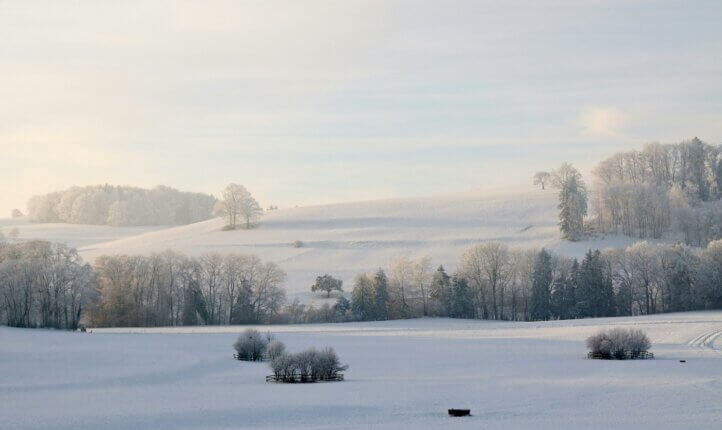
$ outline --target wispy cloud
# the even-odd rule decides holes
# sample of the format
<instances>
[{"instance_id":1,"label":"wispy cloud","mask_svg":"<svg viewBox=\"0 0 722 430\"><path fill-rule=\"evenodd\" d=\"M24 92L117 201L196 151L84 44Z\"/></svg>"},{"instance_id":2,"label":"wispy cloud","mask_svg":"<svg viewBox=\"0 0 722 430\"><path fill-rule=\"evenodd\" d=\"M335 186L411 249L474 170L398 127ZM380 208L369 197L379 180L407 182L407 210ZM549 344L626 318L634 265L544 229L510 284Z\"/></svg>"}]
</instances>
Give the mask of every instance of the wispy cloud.
<instances>
[{"instance_id":1,"label":"wispy cloud","mask_svg":"<svg viewBox=\"0 0 722 430\"><path fill-rule=\"evenodd\" d=\"M0 190L0 217L13 207L22 207L30 194L74 183L114 182L145 186L160 184L216 193L227 181L238 181L257 191L261 200L280 204L311 203L328 199L417 194L502 181L528 183L527 173L566 160L583 165L626 145L698 135L717 144L722 138L722 29L717 23L722 7L717 1L700 1L693 8L681 2L625 1L478 2L350 1L185 2L1 2L0 7Z\"/></svg>"}]
</instances>

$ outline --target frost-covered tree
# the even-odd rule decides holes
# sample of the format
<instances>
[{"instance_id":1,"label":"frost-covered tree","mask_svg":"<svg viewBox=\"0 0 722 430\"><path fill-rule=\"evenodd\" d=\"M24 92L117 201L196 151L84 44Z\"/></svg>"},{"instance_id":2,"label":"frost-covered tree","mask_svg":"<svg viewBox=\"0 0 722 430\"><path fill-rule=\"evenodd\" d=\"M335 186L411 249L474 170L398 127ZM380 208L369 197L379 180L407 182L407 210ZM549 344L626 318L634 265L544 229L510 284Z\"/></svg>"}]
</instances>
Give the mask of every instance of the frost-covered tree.
<instances>
[{"instance_id":1,"label":"frost-covered tree","mask_svg":"<svg viewBox=\"0 0 722 430\"><path fill-rule=\"evenodd\" d=\"M473 293L470 288L466 279L458 275L454 275L451 280L451 291L452 295L451 300L451 311L450 316L457 318L473 318L475 314L473 297Z\"/></svg>"},{"instance_id":2,"label":"frost-covered tree","mask_svg":"<svg viewBox=\"0 0 722 430\"><path fill-rule=\"evenodd\" d=\"M696 138L676 144L648 144L640 151L635 150L617 153L597 165L593 171L597 182L594 187L594 199L593 210L597 228L606 232L618 233L641 238L660 238L669 230L683 233L687 244L703 246L722 232L722 205L717 204L722 196L722 146L707 144Z\"/></svg>"},{"instance_id":3,"label":"frost-covered tree","mask_svg":"<svg viewBox=\"0 0 722 430\"><path fill-rule=\"evenodd\" d=\"M20 327L38 327L64 329L76 329L79 325L83 310L94 298L94 279L90 265L84 264L75 250L64 245L40 241L33 241L11 245L0 246L0 323Z\"/></svg>"},{"instance_id":4,"label":"frost-covered tree","mask_svg":"<svg viewBox=\"0 0 722 430\"><path fill-rule=\"evenodd\" d=\"M231 183L224 190L222 194L222 199L220 203L220 214L225 215L228 219L228 229L236 229L239 223L239 219L244 221L246 229L250 229L252 224L262 213L261 207L251 194L243 185Z\"/></svg>"},{"instance_id":5,"label":"frost-covered tree","mask_svg":"<svg viewBox=\"0 0 722 430\"><path fill-rule=\"evenodd\" d=\"M530 315L533 320L548 320L551 314L551 289L553 280L552 269L553 271L551 255L543 248L539 253L534 267L533 280L530 308Z\"/></svg>"},{"instance_id":6,"label":"frost-covered tree","mask_svg":"<svg viewBox=\"0 0 722 430\"><path fill-rule=\"evenodd\" d=\"M273 339L270 334L262 334L257 330L249 328L239 335L233 346L236 351L236 356L238 360L251 361L259 361L264 359L269 344ZM274 348L278 348L277 344Z\"/></svg>"},{"instance_id":7,"label":"frost-covered tree","mask_svg":"<svg viewBox=\"0 0 722 430\"><path fill-rule=\"evenodd\" d=\"M431 283L430 290L430 296L441 308L438 313L445 315L451 315L452 303L451 277L446 272L443 266L441 264L434 273Z\"/></svg>"},{"instance_id":8,"label":"frost-covered tree","mask_svg":"<svg viewBox=\"0 0 722 430\"><path fill-rule=\"evenodd\" d=\"M343 292L342 284L343 284L342 280L336 279L330 275L326 274L325 275L317 277L315 283L311 287L311 292L322 291L326 292L328 298L332 292L333 291Z\"/></svg>"},{"instance_id":9,"label":"frost-covered tree","mask_svg":"<svg viewBox=\"0 0 722 430\"><path fill-rule=\"evenodd\" d=\"M15 208L11 210L11 217L13 218L17 218L22 217L25 215L19 209Z\"/></svg>"},{"instance_id":10,"label":"frost-covered tree","mask_svg":"<svg viewBox=\"0 0 722 430\"><path fill-rule=\"evenodd\" d=\"M553 317L559 319L571 319L577 317L577 302L576 295L579 267L578 259L574 259L570 262L564 261L557 265L558 272L553 281L550 306L551 312Z\"/></svg>"},{"instance_id":11,"label":"frost-covered tree","mask_svg":"<svg viewBox=\"0 0 722 430\"><path fill-rule=\"evenodd\" d=\"M406 257L398 257L391 262L389 281L390 305L390 313L393 318L405 318L411 316L413 312L412 304L412 300L416 293L414 281L414 263Z\"/></svg>"},{"instance_id":12,"label":"frost-covered tree","mask_svg":"<svg viewBox=\"0 0 722 430\"><path fill-rule=\"evenodd\" d=\"M600 251L593 251L589 250L586 255L580 266L578 278L577 299L577 305L580 317L593 317L612 316L614 309L614 295L612 279L608 262L605 261Z\"/></svg>"},{"instance_id":13,"label":"frost-covered tree","mask_svg":"<svg viewBox=\"0 0 722 430\"><path fill-rule=\"evenodd\" d=\"M388 279L383 269L378 269L373 278L374 310L374 319L381 320L387 320L389 315L389 300Z\"/></svg>"},{"instance_id":14,"label":"frost-covered tree","mask_svg":"<svg viewBox=\"0 0 722 430\"><path fill-rule=\"evenodd\" d=\"M534 174L533 180L533 184L536 185L540 185L542 190L546 189L545 188L545 185L549 182L551 175L549 172L543 171L539 171Z\"/></svg>"},{"instance_id":15,"label":"frost-covered tree","mask_svg":"<svg viewBox=\"0 0 722 430\"><path fill-rule=\"evenodd\" d=\"M413 271L412 276L416 289L421 296L422 308L422 315L426 317L429 313L430 288L433 274L431 263L431 258L427 256L424 256L419 258L414 262L412 270Z\"/></svg>"},{"instance_id":16,"label":"frost-covered tree","mask_svg":"<svg viewBox=\"0 0 722 430\"><path fill-rule=\"evenodd\" d=\"M459 265L459 271L468 281L477 298L476 305L482 316L492 319L505 319L505 310L507 288L513 276L513 266L509 249L506 245L498 242L489 242L469 249L463 253Z\"/></svg>"},{"instance_id":17,"label":"frost-covered tree","mask_svg":"<svg viewBox=\"0 0 722 430\"><path fill-rule=\"evenodd\" d=\"M376 314L375 291L374 293L373 282L367 274L362 274L357 276L354 283L354 287L352 291L351 309L358 319L363 320L372 320Z\"/></svg>"},{"instance_id":18,"label":"frost-covered tree","mask_svg":"<svg viewBox=\"0 0 722 430\"><path fill-rule=\"evenodd\" d=\"M269 360L273 360L278 357L285 353L285 345L281 342L277 340L271 340L267 347L267 353Z\"/></svg>"},{"instance_id":19,"label":"frost-covered tree","mask_svg":"<svg viewBox=\"0 0 722 430\"><path fill-rule=\"evenodd\" d=\"M100 326L143 326L197 324L242 324L267 323L277 317L285 301L285 292L282 287L286 274L273 262L264 263L256 256L233 254L208 254L192 258L170 252L148 256L101 256L96 260L95 272L101 294L100 301L90 314L92 324Z\"/></svg>"},{"instance_id":20,"label":"frost-covered tree","mask_svg":"<svg viewBox=\"0 0 722 430\"><path fill-rule=\"evenodd\" d=\"M563 163L560 167L552 172L552 182L555 187L559 189L559 223L560 229L564 238L574 241L579 240L584 236L584 218L587 214L588 205L587 202L587 193L585 185L581 175L570 163Z\"/></svg>"},{"instance_id":21,"label":"frost-covered tree","mask_svg":"<svg viewBox=\"0 0 722 430\"><path fill-rule=\"evenodd\" d=\"M338 321L342 321L346 318L347 314L351 309L352 306L350 301L343 296L340 296L337 300L333 307L333 310L336 317L335 320Z\"/></svg>"}]
</instances>

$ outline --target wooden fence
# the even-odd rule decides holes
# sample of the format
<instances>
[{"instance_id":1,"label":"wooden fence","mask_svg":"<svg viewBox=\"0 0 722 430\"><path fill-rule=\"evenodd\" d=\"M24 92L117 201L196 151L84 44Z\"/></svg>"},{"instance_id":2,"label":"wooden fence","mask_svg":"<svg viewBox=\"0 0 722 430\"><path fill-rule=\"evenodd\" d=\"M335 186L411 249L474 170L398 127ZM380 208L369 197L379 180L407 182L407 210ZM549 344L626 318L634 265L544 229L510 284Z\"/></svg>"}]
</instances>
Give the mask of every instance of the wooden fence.
<instances>
[{"instance_id":1,"label":"wooden fence","mask_svg":"<svg viewBox=\"0 0 722 430\"><path fill-rule=\"evenodd\" d=\"M344 376L342 373L338 373L333 376L321 378L317 378L313 379L309 377L304 375L300 375L296 374L291 377L276 377L276 375L270 375L266 376L266 382L285 383L308 383L321 382L340 381L344 381Z\"/></svg>"},{"instance_id":2,"label":"wooden fence","mask_svg":"<svg viewBox=\"0 0 722 430\"><path fill-rule=\"evenodd\" d=\"M605 359L609 360L646 359L654 359L654 354L650 352L644 351L643 352L635 353L626 352L621 356L589 352L587 355L587 359Z\"/></svg>"}]
</instances>

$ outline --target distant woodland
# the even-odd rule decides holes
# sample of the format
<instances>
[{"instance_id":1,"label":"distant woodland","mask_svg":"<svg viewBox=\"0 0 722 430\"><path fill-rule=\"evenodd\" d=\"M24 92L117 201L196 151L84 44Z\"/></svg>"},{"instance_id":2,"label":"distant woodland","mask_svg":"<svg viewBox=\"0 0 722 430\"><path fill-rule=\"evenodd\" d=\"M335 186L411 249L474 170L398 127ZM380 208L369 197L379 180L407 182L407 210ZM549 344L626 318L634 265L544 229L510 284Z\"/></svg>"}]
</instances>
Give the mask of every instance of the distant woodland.
<instances>
[{"instance_id":1,"label":"distant woodland","mask_svg":"<svg viewBox=\"0 0 722 430\"><path fill-rule=\"evenodd\" d=\"M704 246L711 241L722 238L722 146L711 145L695 138L678 144L648 144L640 151L635 150L618 153L603 161L594 169L595 183L592 204L593 227L603 232L618 234L641 238L661 238L667 232L677 233L689 245Z\"/></svg>"},{"instance_id":2,"label":"distant woodland","mask_svg":"<svg viewBox=\"0 0 722 430\"><path fill-rule=\"evenodd\" d=\"M598 234L620 234L641 239L677 239L689 245L704 247L712 241L722 239L722 146L709 144L695 138L676 144L646 144L643 149L617 153L599 163L594 169L592 186L588 189L581 174L571 164L563 163L560 168L549 172L541 171L534 174L534 183L544 189L547 184L559 191L559 225L563 238L574 241Z\"/></svg>"},{"instance_id":3,"label":"distant woodland","mask_svg":"<svg viewBox=\"0 0 722 430\"><path fill-rule=\"evenodd\" d=\"M166 186L160 186L150 189L124 186L96 185L97 186L75 187L31 198L28 204L28 216L32 222L61 222L66 223L123 226L152 225L183 225L212 218L217 199L211 195L200 193L183 192Z\"/></svg>"}]
</instances>

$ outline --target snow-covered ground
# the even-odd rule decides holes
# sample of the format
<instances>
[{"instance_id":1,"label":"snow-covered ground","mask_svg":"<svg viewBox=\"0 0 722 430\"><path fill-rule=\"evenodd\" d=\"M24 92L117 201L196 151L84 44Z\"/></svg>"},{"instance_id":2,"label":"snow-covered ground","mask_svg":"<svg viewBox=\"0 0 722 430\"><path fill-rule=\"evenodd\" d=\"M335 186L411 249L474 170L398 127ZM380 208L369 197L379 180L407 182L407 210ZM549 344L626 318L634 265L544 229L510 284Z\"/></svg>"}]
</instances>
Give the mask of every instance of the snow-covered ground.
<instances>
[{"instance_id":1,"label":"snow-covered ground","mask_svg":"<svg viewBox=\"0 0 722 430\"><path fill-rule=\"evenodd\" d=\"M79 333L0 328L0 427L10 429L85 429L368 428L479 428L720 429L722 414L722 311L658 315L645 317L526 323L433 319L328 325L266 326L294 352L311 346L333 346L349 366L345 382L289 385L264 383L264 376L270 372L266 364L233 361L231 344L242 327L204 327L161 329L110 329ZM652 339L655 360L627 361L586 360L583 339L600 328L613 325L642 327ZM448 407L471 407L472 418L449 418L445 412Z\"/></svg>"},{"instance_id":2,"label":"snow-covered ground","mask_svg":"<svg viewBox=\"0 0 722 430\"><path fill-rule=\"evenodd\" d=\"M10 242L20 241L43 240L65 243L72 247L79 248L107 242L126 237L134 236L148 232L168 228L164 226L118 227L111 226L53 223L30 223L26 217L19 218L0 218L0 230ZM17 238L11 238L10 233L13 229L17 229L18 234Z\"/></svg>"}]
</instances>

